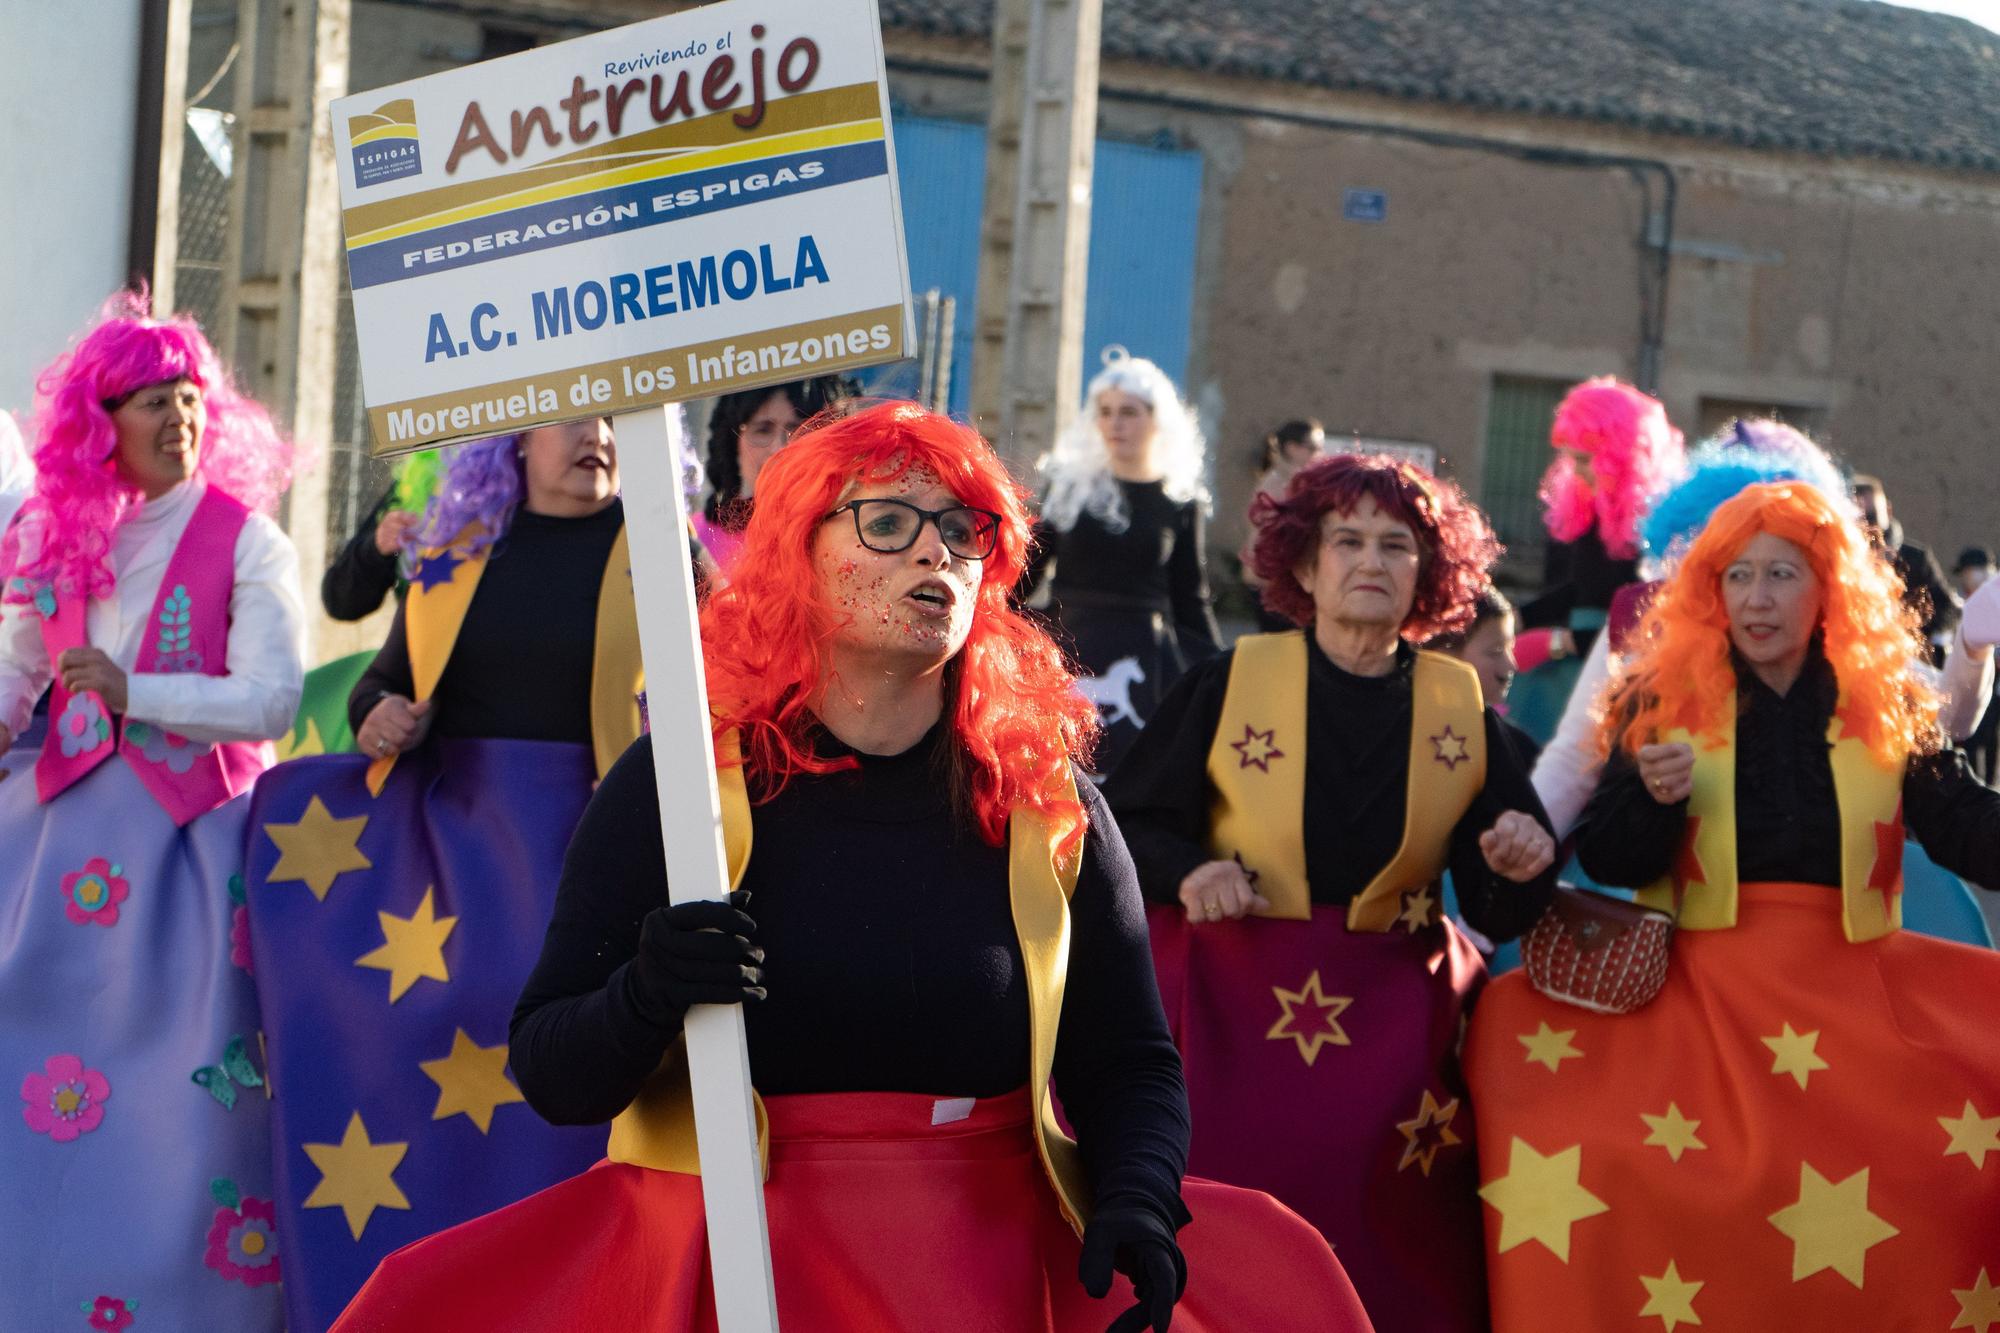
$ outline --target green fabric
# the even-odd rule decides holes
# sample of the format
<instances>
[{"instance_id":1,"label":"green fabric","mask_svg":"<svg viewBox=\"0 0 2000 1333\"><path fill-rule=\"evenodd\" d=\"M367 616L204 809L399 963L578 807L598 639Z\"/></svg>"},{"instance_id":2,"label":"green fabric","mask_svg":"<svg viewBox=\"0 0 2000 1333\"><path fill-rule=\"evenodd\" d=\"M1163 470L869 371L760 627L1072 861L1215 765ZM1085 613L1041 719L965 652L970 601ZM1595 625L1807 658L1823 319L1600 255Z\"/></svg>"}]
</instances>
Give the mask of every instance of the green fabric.
<instances>
[{"instance_id":1,"label":"green fabric","mask_svg":"<svg viewBox=\"0 0 2000 1333\"><path fill-rule=\"evenodd\" d=\"M279 760L316 754L354 752L356 748L349 722L347 704L353 689L377 653L369 649L325 664L306 672L300 705L291 731L277 745Z\"/></svg>"}]
</instances>

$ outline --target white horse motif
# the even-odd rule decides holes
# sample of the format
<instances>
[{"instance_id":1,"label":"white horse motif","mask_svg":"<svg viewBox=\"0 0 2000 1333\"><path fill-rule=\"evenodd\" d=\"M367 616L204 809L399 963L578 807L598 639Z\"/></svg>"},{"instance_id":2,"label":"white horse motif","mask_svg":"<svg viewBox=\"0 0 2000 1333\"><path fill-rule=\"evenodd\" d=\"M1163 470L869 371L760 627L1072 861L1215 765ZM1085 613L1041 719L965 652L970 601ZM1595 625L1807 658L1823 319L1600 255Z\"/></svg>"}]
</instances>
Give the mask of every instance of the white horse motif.
<instances>
[{"instance_id":1,"label":"white horse motif","mask_svg":"<svg viewBox=\"0 0 2000 1333\"><path fill-rule=\"evenodd\" d=\"M1077 690L1097 707L1104 725L1108 727L1114 725L1122 718L1136 727L1144 727L1144 720L1134 708L1131 697L1131 686L1146 681L1146 675L1136 656L1128 656L1115 660L1101 676L1080 676L1075 683Z\"/></svg>"}]
</instances>

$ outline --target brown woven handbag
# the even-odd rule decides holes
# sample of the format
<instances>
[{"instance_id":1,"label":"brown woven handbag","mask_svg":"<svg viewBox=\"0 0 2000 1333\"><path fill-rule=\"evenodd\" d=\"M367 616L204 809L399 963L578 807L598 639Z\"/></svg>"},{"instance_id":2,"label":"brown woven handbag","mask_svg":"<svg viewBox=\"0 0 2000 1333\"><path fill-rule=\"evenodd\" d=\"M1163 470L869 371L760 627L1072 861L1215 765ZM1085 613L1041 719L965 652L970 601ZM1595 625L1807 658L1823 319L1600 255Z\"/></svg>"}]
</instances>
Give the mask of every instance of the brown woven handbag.
<instances>
[{"instance_id":1,"label":"brown woven handbag","mask_svg":"<svg viewBox=\"0 0 2000 1333\"><path fill-rule=\"evenodd\" d=\"M1599 892L1559 885L1547 912L1523 940L1521 950L1525 972L1536 989L1554 999L1600 1013L1627 1014L1642 1008L1658 995L1665 982L1677 915Z\"/></svg>"}]
</instances>

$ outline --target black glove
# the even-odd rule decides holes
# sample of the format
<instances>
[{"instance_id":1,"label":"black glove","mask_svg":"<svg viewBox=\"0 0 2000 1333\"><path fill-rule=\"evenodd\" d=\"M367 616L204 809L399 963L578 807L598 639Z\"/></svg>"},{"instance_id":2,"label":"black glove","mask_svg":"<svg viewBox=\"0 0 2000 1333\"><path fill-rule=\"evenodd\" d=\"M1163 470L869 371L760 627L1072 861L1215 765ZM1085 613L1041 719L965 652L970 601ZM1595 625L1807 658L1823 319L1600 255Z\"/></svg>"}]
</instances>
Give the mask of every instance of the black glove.
<instances>
[{"instance_id":1,"label":"black glove","mask_svg":"<svg viewBox=\"0 0 2000 1333\"><path fill-rule=\"evenodd\" d=\"M761 966L765 952L750 942L756 923L744 910L750 898L748 891L736 891L725 901L706 900L655 908L644 919L638 952L628 967L627 986L632 1006L641 1017L663 1029L678 1030L689 1007L695 1004L731 1004L764 999Z\"/></svg>"},{"instance_id":2,"label":"black glove","mask_svg":"<svg viewBox=\"0 0 2000 1333\"><path fill-rule=\"evenodd\" d=\"M1130 1278L1138 1303L1114 1320L1107 1333L1137 1333L1150 1327L1156 1333L1168 1333L1175 1305L1186 1285L1186 1262L1174 1238L1174 1229L1152 1208L1127 1204L1099 1208L1085 1228L1078 1276L1087 1293L1100 1299L1110 1291L1114 1269Z\"/></svg>"}]
</instances>

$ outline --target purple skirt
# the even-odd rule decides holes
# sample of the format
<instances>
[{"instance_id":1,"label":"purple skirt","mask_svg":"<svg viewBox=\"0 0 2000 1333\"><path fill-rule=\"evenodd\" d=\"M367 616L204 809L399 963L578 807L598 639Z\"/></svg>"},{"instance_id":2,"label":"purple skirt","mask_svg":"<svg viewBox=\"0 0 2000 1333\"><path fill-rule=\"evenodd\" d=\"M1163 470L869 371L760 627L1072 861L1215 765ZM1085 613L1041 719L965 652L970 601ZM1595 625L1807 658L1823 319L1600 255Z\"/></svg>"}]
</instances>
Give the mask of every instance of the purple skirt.
<instances>
[{"instance_id":1,"label":"purple skirt","mask_svg":"<svg viewBox=\"0 0 2000 1333\"><path fill-rule=\"evenodd\" d=\"M1248 919L1190 926L1179 907L1148 909L1154 957L1169 1022L1185 1063L1194 1127L1189 1173L1273 1194L1325 1234L1378 1326L1404 1333L1462 1333L1487 1327L1476 1145L1458 1054L1467 1006L1486 976L1476 951L1448 921L1407 933L1349 933L1343 909L1315 907L1310 921Z\"/></svg>"}]
</instances>

